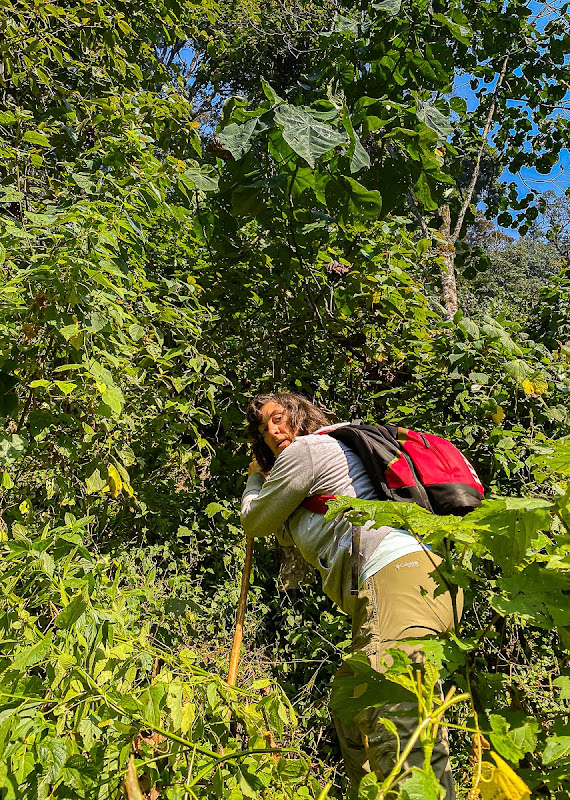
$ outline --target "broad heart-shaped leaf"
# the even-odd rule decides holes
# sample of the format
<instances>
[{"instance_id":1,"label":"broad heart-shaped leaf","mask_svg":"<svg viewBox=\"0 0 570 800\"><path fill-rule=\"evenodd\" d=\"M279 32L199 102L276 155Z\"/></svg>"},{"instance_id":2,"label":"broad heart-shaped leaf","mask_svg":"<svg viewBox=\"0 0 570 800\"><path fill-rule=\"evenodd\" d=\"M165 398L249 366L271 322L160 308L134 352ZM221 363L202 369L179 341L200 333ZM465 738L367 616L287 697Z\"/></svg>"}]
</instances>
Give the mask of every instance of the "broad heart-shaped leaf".
<instances>
[{"instance_id":1,"label":"broad heart-shaped leaf","mask_svg":"<svg viewBox=\"0 0 570 800\"><path fill-rule=\"evenodd\" d=\"M566 477L570 475L570 439L562 439L552 442L553 449L548 448L545 452L533 457L533 464L542 471L547 472L550 474L555 473L558 475Z\"/></svg>"},{"instance_id":2,"label":"broad heart-shaped leaf","mask_svg":"<svg viewBox=\"0 0 570 800\"><path fill-rule=\"evenodd\" d=\"M481 328L481 331L484 336L491 341L497 341L510 353L517 355L522 355L522 350L513 340L504 328L500 324L486 316L485 321Z\"/></svg>"},{"instance_id":3,"label":"broad heart-shaped leaf","mask_svg":"<svg viewBox=\"0 0 570 800\"><path fill-rule=\"evenodd\" d=\"M512 729L509 722L504 716L497 714L490 714L491 729L490 738L492 746L500 755L508 760L517 764L522 757L528 752L533 752L536 746L537 739L536 734L540 727L536 720L527 721L517 728Z\"/></svg>"},{"instance_id":4,"label":"broad heart-shaped leaf","mask_svg":"<svg viewBox=\"0 0 570 800\"><path fill-rule=\"evenodd\" d=\"M27 441L22 437L16 434L0 434L0 465L6 467L16 462L24 456L27 445Z\"/></svg>"},{"instance_id":5,"label":"broad heart-shaped leaf","mask_svg":"<svg viewBox=\"0 0 570 800\"><path fill-rule=\"evenodd\" d=\"M401 785L399 796L400 800L440 800L444 797L445 792L430 765L427 770L416 768L412 768L410 777Z\"/></svg>"},{"instance_id":6,"label":"broad heart-shaped leaf","mask_svg":"<svg viewBox=\"0 0 570 800\"><path fill-rule=\"evenodd\" d=\"M237 187L232 193L231 199L232 205L232 214L237 217L254 217L265 208L264 197L265 194L263 185L243 185Z\"/></svg>"},{"instance_id":7,"label":"broad heart-shaped leaf","mask_svg":"<svg viewBox=\"0 0 570 800\"><path fill-rule=\"evenodd\" d=\"M82 593L78 593L56 617L54 621L56 626L61 629L70 629L76 621L80 618L85 611L88 604L86 599Z\"/></svg>"},{"instance_id":8,"label":"broad heart-shaped leaf","mask_svg":"<svg viewBox=\"0 0 570 800\"><path fill-rule=\"evenodd\" d=\"M362 219L377 219L381 212L382 206L382 198L379 192L375 190L368 190L358 182L347 175L338 180L331 180L327 183L325 195L331 212L338 221L346 225Z\"/></svg>"},{"instance_id":9,"label":"broad heart-shaped leaf","mask_svg":"<svg viewBox=\"0 0 570 800\"><path fill-rule=\"evenodd\" d=\"M85 478L85 482L87 491L87 494L93 494L103 489L107 485L107 481L101 477L100 470L104 466L100 464L100 467L95 468L91 474Z\"/></svg>"},{"instance_id":10,"label":"broad heart-shaped leaf","mask_svg":"<svg viewBox=\"0 0 570 800\"><path fill-rule=\"evenodd\" d=\"M114 416L119 417L122 413L124 402L124 397L122 392L117 386L108 386L102 394L101 399L104 404L108 406Z\"/></svg>"},{"instance_id":11,"label":"broad heart-shaped leaf","mask_svg":"<svg viewBox=\"0 0 570 800\"><path fill-rule=\"evenodd\" d=\"M504 366L505 373L515 380L518 384L522 385L523 381L533 372L532 368L520 359L514 359L514 360L507 362Z\"/></svg>"},{"instance_id":12,"label":"broad heart-shaped leaf","mask_svg":"<svg viewBox=\"0 0 570 800\"><path fill-rule=\"evenodd\" d=\"M570 736L559 736L555 735L550 737L546 740L546 746L542 756L542 762L544 766L552 764L560 759L565 759L570 757Z\"/></svg>"},{"instance_id":13,"label":"broad heart-shaped leaf","mask_svg":"<svg viewBox=\"0 0 570 800\"><path fill-rule=\"evenodd\" d=\"M232 123L227 126L219 133L218 137L221 145L225 147L233 155L236 160L242 157L250 148L253 135L259 120L257 116L242 123Z\"/></svg>"},{"instance_id":14,"label":"broad heart-shaped leaf","mask_svg":"<svg viewBox=\"0 0 570 800\"><path fill-rule=\"evenodd\" d=\"M434 210L438 207L438 203L432 194L432 188L425 172L421 172L417 180L414 185L415 192L419 200L426 210Z\"/></svg>"},{"instance_id":15,"label":"broad heart-shaped leaf","mask_svg":"<svg viewBox=\"0 0 570 800\"><path fill-rule=\"evenodd\" d=\"M479 326L476 322L471 319L467 317L463 317L458 323L458 327L465 333L472 338L476 339L480 337L480 330Z\"/></svg>"},{"instance_id":16,"label":"broad heart-shaped leaf","mask_svg":"<svg viewBox=\"0 0 570 800\"><path fill-rule=\"evenodd\" d=\"M420 101L419 100L416 113L417 118L438 134L440 140L445 140L453 131L453 126L448 118L441 113L438 109L431 104Z\"/></svg>"},{"instance_id":17,"label":"broad heart-shaped leaf","mask_svg":"<svg viewBox=\"0 0 570 800\"><path fill-rule=\"evenodd\" d=\"M401 8L402 0L377 0L379 1L371 4L373 9L380 11L386 11L393 15L398 14Z\"/></svg>"},{"instance_id":18,"label":"broad heart-shaped leaf","mask_svg":"<svg viewBox=\"0 0 570 800\"><path fill-rule=\"evenodd\" d=\"M337 129L318 121L307 111L302 108L288 105L280 105L275 112L275 121L282 131L283 138L296 154L305 160L311 167L315 166L316 159L334 148L347 142L347 135Z\"/></svg>"},{"instance_id":19,"label":"broad heart-shaped leaf","mask_svg":"<svg viewBox=\"0 0 570 800\"><path fill-rule=\"evenodd\" d=\"M206 164L203 168L193 167L189 167L179 178L190 188L196 188L204 192L215 191L218 189L218 175L214 167Z\"/></svg>"}]
</instances>

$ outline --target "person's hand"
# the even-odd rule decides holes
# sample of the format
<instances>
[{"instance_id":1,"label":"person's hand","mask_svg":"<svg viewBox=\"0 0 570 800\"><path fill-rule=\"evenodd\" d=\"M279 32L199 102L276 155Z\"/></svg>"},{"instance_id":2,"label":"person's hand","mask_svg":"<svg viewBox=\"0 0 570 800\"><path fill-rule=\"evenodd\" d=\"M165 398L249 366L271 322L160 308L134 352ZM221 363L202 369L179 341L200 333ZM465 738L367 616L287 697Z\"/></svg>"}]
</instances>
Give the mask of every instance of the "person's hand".
<instances>
[{"instance_id":1,"label":"person's hand","mask_svg":"<svg viewBox=\"0 0 570 800\"><path fill-rule=\"evenodd\" d=\"M249 465L248 470L248 475L250 475L256 473L264 474L262 469L255 457L253 457L252 460Z\"/></svg>"}]
</instances>

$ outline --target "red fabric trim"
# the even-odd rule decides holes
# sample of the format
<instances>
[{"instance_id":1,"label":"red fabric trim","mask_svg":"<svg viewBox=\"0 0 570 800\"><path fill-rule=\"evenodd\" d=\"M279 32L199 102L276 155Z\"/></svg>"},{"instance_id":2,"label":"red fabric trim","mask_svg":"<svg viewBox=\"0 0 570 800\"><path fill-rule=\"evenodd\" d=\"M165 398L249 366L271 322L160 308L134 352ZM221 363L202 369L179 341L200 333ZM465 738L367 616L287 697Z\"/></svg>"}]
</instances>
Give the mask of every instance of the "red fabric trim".
<instances>
[{"instance_id":1,"label":"red fabric trim","mask_svg":"<svg viewBox=\"0 0 570 800\"><path fill-rule=\"evenodd\" d=\"M301 505L306 509L314 513L318 513L325 514L327 510L327 501L336 499L336 496L323 494L321 495L314 495L306 498Z\"/></svg>"},{"instance_id":2,"label":"red fabric trim","mask_svg":"<svg viewBox=\"0 0 570 800\"><path fill-rule=\"evenodd\" d=\"M413 475L408 463L403 455L399 455L387 466L385 474L386 485L391 489L398 489L417 485L416 479Z\"/></svg>"}]
</instances>

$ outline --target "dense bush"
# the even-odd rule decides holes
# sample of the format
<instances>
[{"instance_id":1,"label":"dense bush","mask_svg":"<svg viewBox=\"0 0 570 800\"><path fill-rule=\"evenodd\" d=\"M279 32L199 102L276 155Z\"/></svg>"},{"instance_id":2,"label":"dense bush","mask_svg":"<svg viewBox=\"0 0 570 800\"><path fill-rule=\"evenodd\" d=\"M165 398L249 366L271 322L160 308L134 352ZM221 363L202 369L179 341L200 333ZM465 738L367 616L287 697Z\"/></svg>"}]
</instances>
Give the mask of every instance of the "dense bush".
<instances>
[{"instance_id":1,"label":"dense bush","mask_svg":"<svg viewBox=\"0 0 570 800\"><path fill-rule=\"evenodd\" d=\"M232 4L78 2L63 4L3 3L0 85L0 536L2 571L0 674L0 798L113 798L126 788L131 798L339 798L346 795L328 709L330 680L349 645L350 627L313 582L280 594L273 543L257 542L239 687L225 683L244 548L237 508L248 458L242 411L253 392L277 387L303 391L340 418L387 419L449 436L471 456L491 492L489 502L464 521L428 518L412 508L365 507L371 516L401 514L402 523L446 552L446 582L468 590L463 629L447 642L433 643L422 689L404 659L382 682L356 660L365 693L346 683L339 702L351 710L401 689L417 695L426 749L443 710L449 712L461 798L468 796L473 776L493 771L489 757L478 759L486 739L539 796L563 798L568 774L568 452L567 276L546 283L528 323L520 308L506 307L492 319L474 311L448 320L434 297L443 262L437 231L424 227L442 199L458 210L457 176L471 119L459 98L431 103L432 91L449 92L458 58L477 59L483 36L470 48L470 23L482 33L489 8L452 2L439 9L394 0L373 4L375 14L363 25L332 2L336 22L324 37L311 27L323 11L307 9L288 39L328 53L324 69L278 96L267 82L257 81L253 104L237 97L227 103L215 138L210 124L221 98L208 88L203 65L221 60L212 31L224 29L223 69L241 61L230 40L250 36L228 24ZM393 773L384 788L405 797L438 797L428 768L409 777ZM438 673L460 690L441 706L431 691ZM405 37L417 39L415 11L431 33L408 58ZM193 85L182 53L189 40L202 70ZM361 798L376 798L382 789L372 777L361 786ZM373 65L368 75L355 72L355 47ZM421 226L405 204L413 197L424 206ZM260 11L255 4L240 10L256 26ZM450 142L450 112L460 121Z\"/></svg>"}]
</instances>

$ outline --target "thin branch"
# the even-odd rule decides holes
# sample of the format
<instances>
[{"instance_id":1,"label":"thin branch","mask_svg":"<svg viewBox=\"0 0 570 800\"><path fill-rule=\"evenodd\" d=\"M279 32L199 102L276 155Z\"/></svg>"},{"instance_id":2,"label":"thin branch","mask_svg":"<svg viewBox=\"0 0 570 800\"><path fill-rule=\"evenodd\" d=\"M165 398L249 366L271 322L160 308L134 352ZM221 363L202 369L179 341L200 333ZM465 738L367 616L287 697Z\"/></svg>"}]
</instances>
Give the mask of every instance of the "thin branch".
<instances>
[{"instance_id":1,"label":"thin branch","mask_svg":"<svg viewBox=\"0 0 570 800\"><path fill-rule=\"evenodd\" d=\"M482 135L482 139L473 171L470 182L467 188L454 230L450 237L451 244L455 244L460 234L466 214L469 208L480 172L481 162L487 139L489 133L491 128L496 107L496 103L501 86L505 77L510 56L508 53L504 59L499 77L494 89L491 103Z\"/></svg>"}]
</instances>

